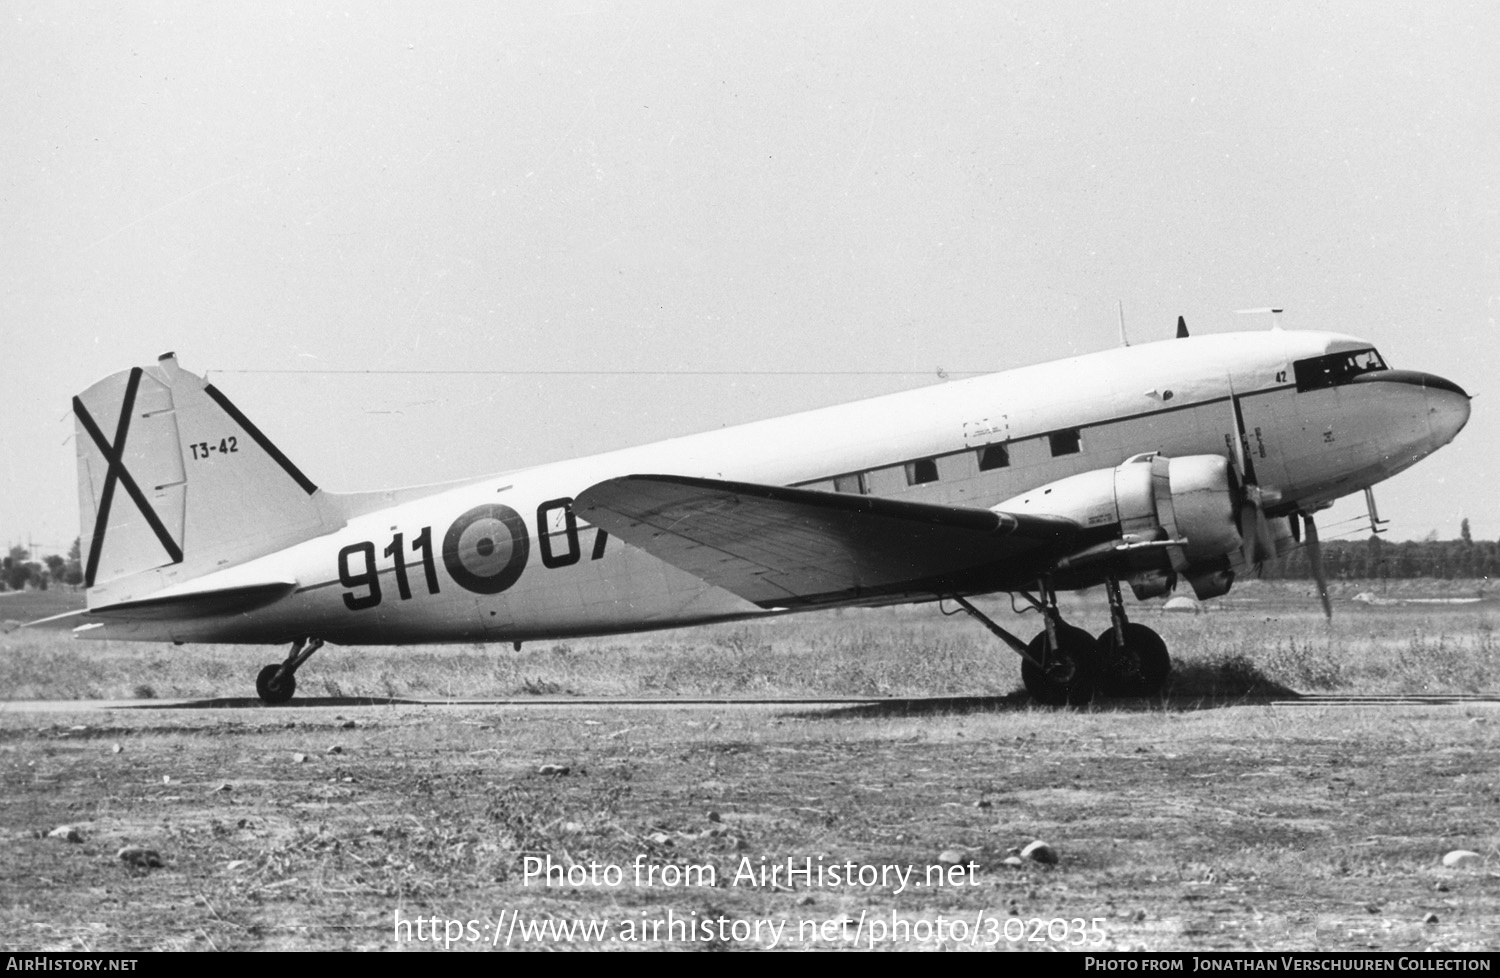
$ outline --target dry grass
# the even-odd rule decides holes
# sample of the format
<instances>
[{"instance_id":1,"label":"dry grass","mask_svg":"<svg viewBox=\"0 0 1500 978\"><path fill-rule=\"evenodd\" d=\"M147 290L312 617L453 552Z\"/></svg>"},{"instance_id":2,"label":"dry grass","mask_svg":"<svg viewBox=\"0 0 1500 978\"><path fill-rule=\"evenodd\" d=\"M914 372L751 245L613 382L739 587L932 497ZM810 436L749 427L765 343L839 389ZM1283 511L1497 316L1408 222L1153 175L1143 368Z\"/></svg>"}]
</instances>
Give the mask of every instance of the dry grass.
<instances>
[{"instance_id":1,"label":"dry grass","mask_svg":"<svg viewBox=\"0 0 1500 978\"><path fill-rule=\"evenodd\" d=\"M518 654L505 645L326 648L299 675L302 695L474 698L544 695L656 697L1007 695L1019 688L1017 658L965 615L944 616L935 605L906 608L828 612L681 631L527 644ZM1252 695L1278 690L1419 693L1500 691L1500 645L1490 604L1369 607L1342 601L1333 625L1326 624L1305 587L1255 583L1197 616L1167 615L1146 604L1134 609L1135 618L1162 632L1176 662L1175 696ZM254 673L284 650L255 647L72 641L65 633L24 630L0 636L0 696L15 699L163 698L250 695ZM1108 614L1097 594L1071 598L1069 619L1102 631ZM1013 616L1003 598L986 602L987 610L1024 638L1037 630L1035 615Z\"/></svg>"}]
</instances>

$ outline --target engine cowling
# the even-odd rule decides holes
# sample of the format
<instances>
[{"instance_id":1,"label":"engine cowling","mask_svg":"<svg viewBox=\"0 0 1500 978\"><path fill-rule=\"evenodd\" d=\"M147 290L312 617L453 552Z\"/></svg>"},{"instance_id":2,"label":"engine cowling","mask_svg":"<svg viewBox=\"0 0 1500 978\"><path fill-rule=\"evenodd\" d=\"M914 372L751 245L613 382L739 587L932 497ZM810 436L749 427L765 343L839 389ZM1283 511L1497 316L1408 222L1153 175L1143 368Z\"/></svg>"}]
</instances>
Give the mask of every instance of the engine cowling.
<instances>
[{"instance_id":1,"label":"engine cowling","mask_svg":"<svg viewBox=\"0 0 1500 978\"><path fill-rule=\"evenodd\" d=\"M1108 568L1130 583L1138 599L1159 596L1171 590L1179 574L1189 582L1200 599L1228 592L1243 545L1239 516L1244 503L1228 460L1218 455L1198 455L1173 458L1152 454L1132 457L1117 467L1082 473L1038 487L993 507L1003 512L1063 516L1082 525L1081 549L1058 564L1063 577L1087 578Z\"/></svg>"}]
</instances>

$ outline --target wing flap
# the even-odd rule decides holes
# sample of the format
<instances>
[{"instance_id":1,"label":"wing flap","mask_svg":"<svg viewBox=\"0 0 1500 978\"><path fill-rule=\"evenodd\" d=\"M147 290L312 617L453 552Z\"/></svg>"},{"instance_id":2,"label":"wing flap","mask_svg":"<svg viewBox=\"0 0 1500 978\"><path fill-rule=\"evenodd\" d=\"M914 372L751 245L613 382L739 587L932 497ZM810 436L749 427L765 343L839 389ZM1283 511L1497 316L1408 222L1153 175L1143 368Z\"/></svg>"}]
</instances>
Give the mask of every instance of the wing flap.
<instances>
[{"instance_id":1,"label":"wing flap","mask_svg":"<svg viewBox=\"0 0 1500 978\"><path fill-rule=\"evenodd\" d=\"M873 599L993 590L1029 585L1044 566L1063 554L1079 528L1071 521L1055 517L1020 515L867 496L666 475L632 475L599 483L582 492L573 505L578 515L654 556L764 607L790 607Z\"/></svg>"}]
</instances>

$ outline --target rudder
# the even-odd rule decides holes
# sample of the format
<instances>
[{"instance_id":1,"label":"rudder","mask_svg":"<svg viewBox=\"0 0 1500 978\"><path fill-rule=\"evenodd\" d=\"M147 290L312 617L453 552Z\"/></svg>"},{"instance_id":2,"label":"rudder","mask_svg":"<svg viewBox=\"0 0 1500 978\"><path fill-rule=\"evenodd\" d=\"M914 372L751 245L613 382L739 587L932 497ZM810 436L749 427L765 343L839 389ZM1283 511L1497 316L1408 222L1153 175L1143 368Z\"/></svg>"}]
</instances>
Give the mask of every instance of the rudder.
<instances>
[{"instance_id":1,"label":"rudder","mask_svg":"<svg viewBox=\"0 0 1500 978\"><path fill-rule=\"evenodd\" d=\"M84 569L90 605L129 600L224 567L237 564L337 528L343 522L328 505L323 492L214 386L180 368L173 354L165 354L154 366L121 371L95 384L74 398Z\"/></svg>"}]
</instances>

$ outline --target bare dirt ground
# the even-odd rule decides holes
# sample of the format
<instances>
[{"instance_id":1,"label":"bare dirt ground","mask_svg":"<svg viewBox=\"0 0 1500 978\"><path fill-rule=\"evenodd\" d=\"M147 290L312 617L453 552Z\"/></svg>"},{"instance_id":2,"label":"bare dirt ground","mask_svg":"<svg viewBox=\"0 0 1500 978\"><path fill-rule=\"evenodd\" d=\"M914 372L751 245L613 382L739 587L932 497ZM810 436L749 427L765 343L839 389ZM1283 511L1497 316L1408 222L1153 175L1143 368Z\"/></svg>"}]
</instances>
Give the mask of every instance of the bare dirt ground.
<instances>
[{"instance_id":1,"label":"bare dirt ground","mask_svg":"<svg viewBox=\"0 0 1500 978\"><path fill-rule=\"evenodd\" d=\"M554 708L289 708L242 711L123 711L61 718L0 716L0 820L8 856L0 870L0 943L8 949L293 949L451 947L950 947L1150 949L1493 949L1500 907L1496 869L1499 711L1481 706L1395 710L1250 706L1055 712L998 702L974 711L911 716L903 708L823 711ZM1040 838L1057 849L1058 864L1003 864L1012 850ZM159 852L161 867L130 867L116 856L128 844ZM1458 847L1482 853L1478 867L1443 869L1441 856ZM527 855L574 875L526 880ZM44 837L58 825L76 826L82 842ZM825 874L786 878L787 863ZM589 920L601 929L589 933L558 930Z\"/></svg>"},{"instance_id":2,"label":"bare dirt ground","mask_svg":"<svg viewBox=\"0 0 1500 978\"><path fill-rule=\"evenodd\" d=\"M1014 670L970 624L929 614L826 616L676 635L510 650L336 650L313 659L305 686L312 695L921 695L975 693L969 701L908 698L862 707L314 706L212 710L147 708L56 714L0 710L0 946L8 950L814 947L1059 949L1486 950L1500 940L1500 708L1481 702L1432 707L1270 705L1290 687L1328 692L1480 692L1496 689L1491 610L1374 610L1325 628L1310 600L1274 623L1266 602L1160 623L1179 659L1178 683L1166 701L1102 703L1088 709L1038 710L1014 693ZM0 695L39 697L241 694L267 650L96 647L11 632L0 644ZM1057 864L1005 860L1034 839L1055 847ZM1475 864L1445 869L1442 855L1459 848L1480 854ZM160 866L120 860L127 845L155 851ZM80 842L47 836L72 825Z\"/></svg>"}]
</instances>

